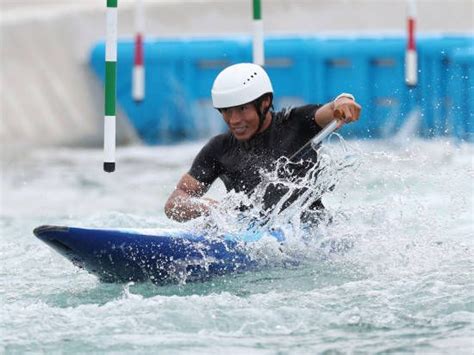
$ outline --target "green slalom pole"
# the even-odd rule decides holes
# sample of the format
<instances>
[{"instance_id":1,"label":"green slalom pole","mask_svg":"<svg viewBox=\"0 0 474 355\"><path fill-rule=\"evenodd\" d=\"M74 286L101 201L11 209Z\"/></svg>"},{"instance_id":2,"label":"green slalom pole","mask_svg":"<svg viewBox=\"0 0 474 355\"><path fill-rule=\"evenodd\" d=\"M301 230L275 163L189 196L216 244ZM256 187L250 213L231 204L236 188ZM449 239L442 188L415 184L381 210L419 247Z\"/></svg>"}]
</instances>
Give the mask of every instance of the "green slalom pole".
<instances>
[{"instance_id":1,"label":"green slalom pole","mask_svg":"<svg viewBox=\"0 0 474 355\"><path fill-rule=\"evenodd\" d=\"M261 0L253 0L253 24L254 28L253 39L253 63L263 66L264 64L264 54L263 31L263 26L261 6Z\"/></svg>"},{"instance_id":2,"label":"green slalom pole","mask_svg":"<svg viewBox=\"0 0 474 355\"><path fill-rule=\"evenodd\" d=\"M117 6L118 0L107 0L106 29L105 69L106 67L105 80L105 105L104 128L104 162L103 167L105 172L111 172L115 171L115 157L116 135L116 80L117 44Z\"/></svg>"}]
</instances>

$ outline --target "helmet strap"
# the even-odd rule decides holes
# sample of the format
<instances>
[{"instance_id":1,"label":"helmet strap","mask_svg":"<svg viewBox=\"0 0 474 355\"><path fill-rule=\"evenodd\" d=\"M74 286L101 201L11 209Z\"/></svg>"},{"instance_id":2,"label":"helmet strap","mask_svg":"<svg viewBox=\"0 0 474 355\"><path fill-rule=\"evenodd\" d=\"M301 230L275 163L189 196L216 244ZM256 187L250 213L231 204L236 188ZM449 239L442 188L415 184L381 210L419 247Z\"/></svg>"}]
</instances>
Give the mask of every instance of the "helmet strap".
<instances>
[{"instance_id":1,"label":"helmet strap","mask_svg":"<svg viewBox=\"0 0 474 355\"><path fill-rule=\"evenodd\" d=\"M262 110L261 105L266 95L264 95L255 100L254 103L255 108L259 117L259 123L258 127L256 131L252 137L259 133L260 130L263 126L266 116L268 112L272 106L272 101L273 97L270 93L270 103L268 107Z\"/></svg>"}]
</instances>

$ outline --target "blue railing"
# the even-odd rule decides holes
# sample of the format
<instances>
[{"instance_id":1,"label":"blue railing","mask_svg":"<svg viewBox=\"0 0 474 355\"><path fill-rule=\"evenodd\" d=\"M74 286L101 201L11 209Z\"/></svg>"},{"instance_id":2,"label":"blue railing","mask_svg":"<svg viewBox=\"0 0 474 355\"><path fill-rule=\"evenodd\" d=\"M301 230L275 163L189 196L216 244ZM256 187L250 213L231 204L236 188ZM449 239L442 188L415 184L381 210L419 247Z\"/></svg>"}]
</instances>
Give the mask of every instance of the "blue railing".
<instances>
[{"instance_id":1,"label":"blue railing","mask_svg":"<svg viewBox=\"0 0 474 355\"><path fill-rule=\"evenodd\" d=\"M402 37L374 38L370 37L338 38L300 37L272 37L265 40L266 68L273 82L275 93L275 108L293 106L311 102L322 103L329 101L342 91L354 93L363 107L363 115L358 123L344 128L344 136L358 138L380 138L395 134L415 110L419 113L420 121L417 133L423 137L453 136L465 140L474 141L474 39L469 36L444 36L419 38L417 42L419 69L419 84L414 88L408 88L404 82L404 60L406 40ZM225 126L217 111L212 108L210 97L212 82L219 71L230 64L251 61L251 39L247 37L232 38L148 40L145 44L146 96L143 102L136 104L131 98L131 76L133 61L133 41L119 41L117 91L118 101L138 133L147 144L159 144L206 137L225 130ZM91 53L91 68L104 81L104 43L98 43Z\"/></svg>"}]
</instances>

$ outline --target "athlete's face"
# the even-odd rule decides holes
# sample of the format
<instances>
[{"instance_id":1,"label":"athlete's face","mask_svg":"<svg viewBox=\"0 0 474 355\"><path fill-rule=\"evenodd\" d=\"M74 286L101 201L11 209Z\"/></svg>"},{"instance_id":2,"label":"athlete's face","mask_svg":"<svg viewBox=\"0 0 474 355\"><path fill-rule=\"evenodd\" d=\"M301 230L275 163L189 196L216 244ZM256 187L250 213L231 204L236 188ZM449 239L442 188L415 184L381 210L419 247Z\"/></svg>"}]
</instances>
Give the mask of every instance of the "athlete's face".
<instances>
[{"instance_id":1,"label":"athlete's face","mask_svg":"<svg viewBox=\"0 0 474 355\"><path fill-rule=\"evenodd\" d=\"M220 109L221 114L222 114L225 121L229 127L232 133L237 140L244 141L249 139L257 132L259 124L259 119L254 103L248 103L243 105L227 108Z\"/></svg>"}]
</instances>

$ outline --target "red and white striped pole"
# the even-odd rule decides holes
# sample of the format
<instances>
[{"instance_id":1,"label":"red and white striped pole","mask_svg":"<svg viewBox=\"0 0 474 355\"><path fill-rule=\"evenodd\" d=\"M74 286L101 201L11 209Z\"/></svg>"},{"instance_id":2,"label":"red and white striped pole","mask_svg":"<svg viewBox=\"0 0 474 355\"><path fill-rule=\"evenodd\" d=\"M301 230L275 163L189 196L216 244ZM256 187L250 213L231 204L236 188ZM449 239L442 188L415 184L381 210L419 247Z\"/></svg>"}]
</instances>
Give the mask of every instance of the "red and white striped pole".
<instances>
[{"instance_id":1,"label":"red and white striped pole","mask_svg":"<svg viewBox=\"0 0 474 355\"><path fill-rule=\"evenodd\" d=\"M405 59L405 81L408 86L417 86L417 73L418 69L417 64L417 55L415 43L415 33L416 11L416 0L407 0L408 10L408 39L406 52Z\"/></svg>"},{"instance_id":2,"label":"red and white striped pole","mask_svg":"<svg viewBox=\"0 0 474 355\"><path fill-rule=\"evenodd\" d=\"M135 50L134 63L132 77L132 97L135 102L140 102L144 99L145 93L145 77L144 58L143 41L144 19L143 4L142 0L136 0L135 9L135 25L136 29L135 42Z\"/></svg>"}]
</instances>

